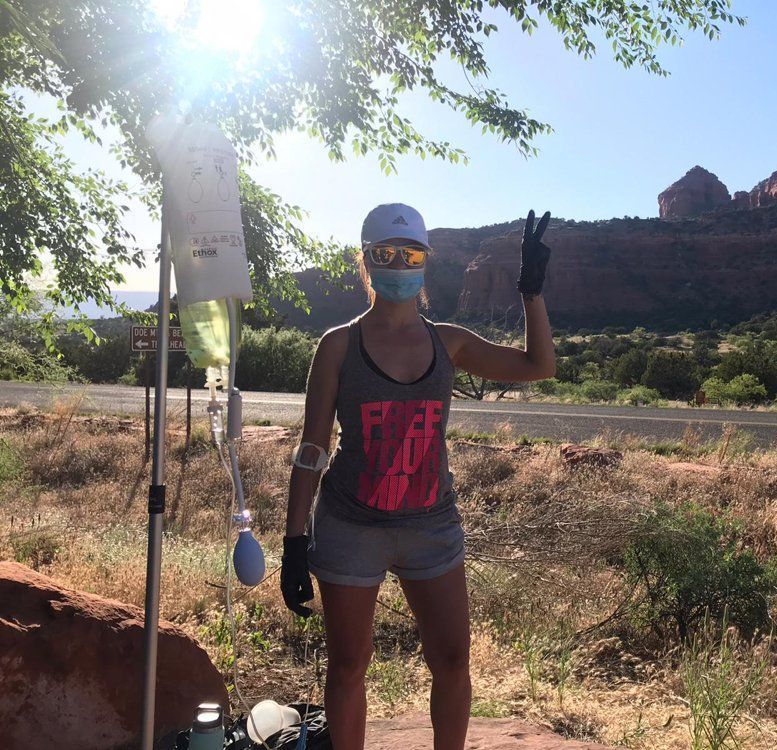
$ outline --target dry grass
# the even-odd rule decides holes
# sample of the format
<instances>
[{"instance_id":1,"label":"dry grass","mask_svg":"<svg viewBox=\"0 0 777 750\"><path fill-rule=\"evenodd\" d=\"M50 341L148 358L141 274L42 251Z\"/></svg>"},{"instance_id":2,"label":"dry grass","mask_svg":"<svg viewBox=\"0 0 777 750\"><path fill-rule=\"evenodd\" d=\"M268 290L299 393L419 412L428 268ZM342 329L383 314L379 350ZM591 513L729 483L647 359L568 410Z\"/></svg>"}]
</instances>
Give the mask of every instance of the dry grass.
<instances>
[{"instance_id":1,"label":"dry grass","mask_svg":"<svg viewBox=\"0 0 777 750\"><path fill-rule=\"evenodd\" d=\"M626 593L617 563L636 524L658 500L678 504L689 501L714 511L725 509L744 524L746 542L762 559L777 554L777 454L730 450L700 452L692 434L683 437L686 453L697 461L659 455L627 436L603 435L598 442L625 450L621 465L611 470L570 471L552 444L520 445L506 426L496 436L451 443L450 460L468 536L468 569L473 623L472 646L473 716L517 716L546 725L566 736L637 748L689 748L688 713L678 672L680 650L662 650L615 614ZM0 486L0 556L25 562L73 586L142 606L145 581L147 465L143 464L143 424L129 419L79 417L73 403L46 415L29 409L0 413L0 434L14 472ZM168 438L168 509L164 539L161 612L200 640L227 678L232 642L223 612L224 524L229 484L208 444L206 428L197 423L189 450L184 450L181 425L173 423ZM321 700L326 656L318 596L314 605L319 615L309 622L309 663L303 663L303 625L284 608L275 574L258 588L236 592L243 691L252 699L296 700L311 687L313 700ZM416 629L396 579L389 577L381 592L375 627L376 654L368 675L370 714L381 717L427 707L430 678L422 658ZM272 571L276 570L284 521L291 443L282 442L243 445L241 463L246 493ZM751 713L748 747L759 750L773 747L777 738L777 663L773 659Z\"/></svg>"}]
</instances>

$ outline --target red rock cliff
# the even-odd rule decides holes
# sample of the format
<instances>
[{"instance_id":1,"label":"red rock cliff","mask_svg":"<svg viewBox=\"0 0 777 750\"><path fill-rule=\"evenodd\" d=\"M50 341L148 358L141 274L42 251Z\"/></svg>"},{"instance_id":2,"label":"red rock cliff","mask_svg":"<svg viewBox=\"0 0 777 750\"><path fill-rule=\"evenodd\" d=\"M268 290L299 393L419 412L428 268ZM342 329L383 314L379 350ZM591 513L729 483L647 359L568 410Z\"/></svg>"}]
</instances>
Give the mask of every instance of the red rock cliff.
<instances>
[{"instance_id":1,"label":"red rock cliff","mask_svg":"<svg viewBox=\"0 0 777 750\"><path fill-rule=\"evenodd\" d=\"M696 215L728 205L731 201L731 197L727 188L716 176L707 170L697 165L690 170L679 180L658 195L659 211L659 216L663 218L684 217Z\"/></svg>"},{"instance_id":2,"label":"red rock cliff","mask_svg":"<svg viewBox=\"0 0 777 750\"><path fill-rule=\"evenodd\" d=\"M706 325L713 320L735 319L777 307L777 210L732 212L694 220L674 221L628 219L594 223L552 222L545 236L552 253L545 288L545 300L555 324L590 326L647 324L669 322ZM482 243L479 252L467 268L457 311L464 317L501 317L520 308L515 286L520 264L520 230Z\"/></svg>"},{"instance_id":3,"label":"red rock cliff","mask_svg":"<svg viewBox=\"0 0 777 750\"><path fill-rule=\"evenodd\" d=\"M694 326L737 321L777 307L777 171L750 191L738 191L732 200L726 187L711 173L697 166L659 196L661 211L668 219L627 219L596 222L552 221L545 237L552 253L545 291L552 322L557 326L585 327L647 325ZM523 311L515 290L523 220L472 229L434 229L429 234L434 251L428 261L426 285L430 303L428 314L435 319L466 318L500 318L514 321ZM329 287L315 268L298 273L298 283L308 297L312 311L310 316L286 303L275 303L286 323L318 332L349 320L367 308L366 296L355 275L345 280L354 287L347 292Z\"/></svg>"}]
</instances>

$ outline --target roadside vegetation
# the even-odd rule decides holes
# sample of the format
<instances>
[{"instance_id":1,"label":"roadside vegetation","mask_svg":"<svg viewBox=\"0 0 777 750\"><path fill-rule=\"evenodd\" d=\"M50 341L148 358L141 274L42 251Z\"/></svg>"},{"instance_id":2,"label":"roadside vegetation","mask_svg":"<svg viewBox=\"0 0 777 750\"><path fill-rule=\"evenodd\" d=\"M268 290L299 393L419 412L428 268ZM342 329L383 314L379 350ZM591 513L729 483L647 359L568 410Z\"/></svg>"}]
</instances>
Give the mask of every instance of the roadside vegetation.
<instances>
[{"instance_id":1,"label":"roadside vegetation","mask_svg":"<svg viewBox=\"0 0 777 750\"><path fill-rule=\"evenodd\" d=\"M672 333L648 331L644 328L565 331L556 331L557 377L531 384L497 383L457 373L455 394L462 398L540 400L570 403L611 403L634 406L695 403L694 396L701 390L707 405L731 407L770 407L777 397L777 314L759 316L728 329ZM143 384L147 367L142 356L129 350L129 323L120 319L94 321L96 338L89 342L79 333L63 330L56 340L58 356L48 352L22 320L6 318L2 325L3 341L0 346L0 379L42 381L77 381L136 385ZM303 392L317 338L294 328L273 325L255 319L244 327L237 381L242 390ZM170 354L170 385L199 384L203 379L202 371L188 371L185 354ZM478 331L492 340L521 344L496 326L475 326ZM153 361L147 371L153 378Z\"/></svg>"},{"instance_id":2,"label":"roadside vegetation","mask_svg":"<svg viewBox=\"0 0 777 750\"><path fill-rule=\"evenodd\" d=\"M526 439L504 427L494 434L452 430L447 438L467 540L467 564L472 616L473 716L514 716L548 725L564 736L641 750L769 749L777 743L777 652L771 638L777 591L777 452L753 451L739 435L724 433L718 441L702 443L691 430L674 444L648 444L627 435L599 437L592 447L620 451L620 461L604 466L571 464L552 441ZM78 588L142 606L145 578L147 465L143 464L142 420L78 415L78 403L62 403L50 414L27 409L0 412L0 557L29 565ZM242 688L251 699L297 700L310 686L313 700L321 700L326 652L319 596L307 625L284 608L277 582L291 454L300 426L252 428L241 449L241 470L257 533L268 556L268 579L258 587L235 591ZM232 641L224 610L224 522L229 488L202 423L196 423L187 450L180 413L173 411L168 436L168 495L162 573L161 613L199 639L229 683ZM389 575L376 612L375 653L367 676L371 717L425 709L430 683L415 627L397 581ZM307 663L304 658L305 627L310 639Z\"/></svg>"}]
</instances>

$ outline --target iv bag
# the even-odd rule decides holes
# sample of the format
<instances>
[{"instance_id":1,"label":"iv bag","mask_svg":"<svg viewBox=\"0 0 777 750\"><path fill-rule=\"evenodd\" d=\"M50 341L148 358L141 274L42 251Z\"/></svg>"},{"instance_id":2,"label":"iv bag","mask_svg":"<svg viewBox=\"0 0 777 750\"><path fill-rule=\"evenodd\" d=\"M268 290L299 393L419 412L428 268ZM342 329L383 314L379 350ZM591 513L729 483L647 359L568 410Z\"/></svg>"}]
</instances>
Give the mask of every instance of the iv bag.
<instances>
[{"instance_id":1,"label":"iv bag","mask_svg":"<svg viewBox=\"0 0 777 750\"><path fill-rule=\"evenodd\" d=\"M216 125L197 121L187 124L181 118L160 114L147 126L146 135L154 149L162 169L164 194L163 213L170 237L179 308L196 303L231 298L248 302L253 299L242 225L237 175L237 158L233 146Z\"/></svg>"}]
</instances>

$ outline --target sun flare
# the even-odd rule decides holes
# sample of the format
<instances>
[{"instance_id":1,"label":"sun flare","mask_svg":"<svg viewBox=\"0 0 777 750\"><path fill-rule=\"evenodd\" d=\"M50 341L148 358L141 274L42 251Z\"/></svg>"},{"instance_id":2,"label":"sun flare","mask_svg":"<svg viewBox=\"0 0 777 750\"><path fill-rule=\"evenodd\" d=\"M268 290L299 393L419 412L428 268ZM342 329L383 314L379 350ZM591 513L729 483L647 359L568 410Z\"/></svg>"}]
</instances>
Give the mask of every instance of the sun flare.
<instances>
[{"instance_id":1,"label":"sun flare","mask_svg":"<svg viewBox=\"0 0 777 750\"><path fill-rule=\"evenodd\" d=\"M249 49L254 45L262 31L266 15L267 3L262 0L202 0L195 18L191 20L192 28L188 42L213 50L224 51L233 51L238 54ZM190 4L189 0L152 0L153 10L168 28L177 28L187 13L187 9Z\"/></svg>"}]
</instances>

